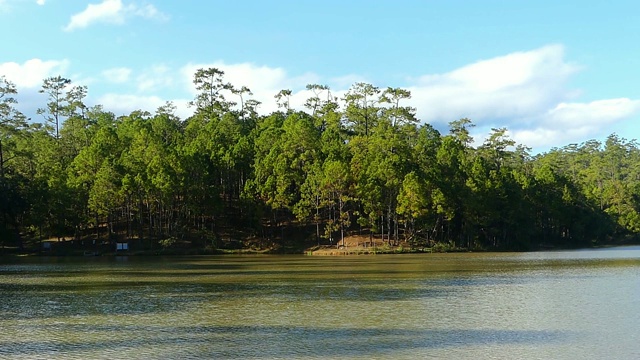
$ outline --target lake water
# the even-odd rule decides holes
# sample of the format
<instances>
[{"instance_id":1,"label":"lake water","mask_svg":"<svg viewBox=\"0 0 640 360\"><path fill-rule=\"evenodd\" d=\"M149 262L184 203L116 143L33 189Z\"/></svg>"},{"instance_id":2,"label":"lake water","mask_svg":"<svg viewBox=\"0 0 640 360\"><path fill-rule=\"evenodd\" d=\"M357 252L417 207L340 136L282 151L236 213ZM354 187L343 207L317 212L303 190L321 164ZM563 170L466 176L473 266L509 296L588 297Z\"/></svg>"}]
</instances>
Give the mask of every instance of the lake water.
<instances>
[{"instance_id":1,"label":"lake water","mask_svg":"<svg viewBox=\"0 0 640 360\"><path fill-rule=\"evenodd\" d=\"M176 257L166 258L123 257L117 258L37 258L0 260L0 359L409 359L441 358L466 359L640 359L640 247L561 252L399 255L339 257L263 256Z\"/></svg>"}]
</instances>

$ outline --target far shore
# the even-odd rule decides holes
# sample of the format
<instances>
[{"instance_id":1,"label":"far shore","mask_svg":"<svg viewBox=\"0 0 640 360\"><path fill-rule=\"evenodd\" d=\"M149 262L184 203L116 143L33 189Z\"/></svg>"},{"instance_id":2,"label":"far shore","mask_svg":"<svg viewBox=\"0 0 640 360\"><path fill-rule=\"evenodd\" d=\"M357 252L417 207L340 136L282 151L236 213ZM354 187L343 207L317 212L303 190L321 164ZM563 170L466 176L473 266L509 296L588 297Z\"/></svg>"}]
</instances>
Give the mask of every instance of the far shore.
<instances>
[{"instance_id":1,"label":"far shore","mask_svg":"<svg viewBox=\"0 0 640 360\"><path fill-rule=\"evenodd\" d=\"M285 246L275 243L246 246L222 247L218 248L210 247L203 248L184 246L163 247L159 246L144 248L133 246L124 250L117 250L112 245L97 247L85 247L71 240L58 241L53 239L42 241L37 244L51 243L51 248L45 248L38 246L22 249L15 247L0 247L0 257L7 256L83 256L88 257L103 256L171 256L210 255L269 255L302 254L310 256L339 256L362 255L424 253L482 252L501 252L506 251L515 252L576 250L580 248L570 247L542 246L535 249L524 249L520 250L512 249L472 249L455 247L439 243L432 246L417 246L404 241L393 242L379 236L373 237L366 235L352 235L331 244L309 245L305 246L294 242ZM593 246L581 248L588 249L640 245L640 240L633 237L628 237L603 245L593 244Z\"/></svg>"}]
</instances>

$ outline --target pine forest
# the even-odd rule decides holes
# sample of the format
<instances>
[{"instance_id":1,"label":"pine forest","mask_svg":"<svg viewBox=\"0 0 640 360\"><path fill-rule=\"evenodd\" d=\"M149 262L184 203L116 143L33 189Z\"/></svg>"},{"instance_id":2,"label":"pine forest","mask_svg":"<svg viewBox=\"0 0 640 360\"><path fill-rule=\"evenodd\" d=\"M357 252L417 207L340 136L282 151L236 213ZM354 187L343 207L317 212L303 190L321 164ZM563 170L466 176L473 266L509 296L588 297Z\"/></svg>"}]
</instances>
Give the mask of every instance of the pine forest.
<instances>
[{"instance_id":1,"label":"pine forest","mask_svg":"<svg viewBox=\"0 0 640 360\"><path fill-rule=\"evenodd\" d=\"M446 134L415 117L416 109L405 105L412 93L400 88L381 88L365 83L355 83L343 97L335 97L327 86L311 84L304 110L290 107L291 90L283 90L273 96L280 110L262 115L249 89L225 82L224 73L215 68L197 70L193 80L199 94L191 102L194 115L184 120L175 115L175 106L169 102L152 113L137 110L121 117L100 106L85 106L88 89L60 76L44 79L41 89L43 104L32 121L19 111L17 86L0 77L0 238L2 251L32 251L46 241L84 248L112 248L117 241L128 241L134 249L204 253L227 249L266 249L296 252L314 246L339 246L349 235L381 240L390 247L451 250L526 250L599 246L635 240L640 230L640 148L637 142L612 134L604 142L592 140L532 155L529 148L510 139L506 128L495 128L480 145L470 135L474 122L464 117L450 122Z\"/></svg>"}]
</instances>

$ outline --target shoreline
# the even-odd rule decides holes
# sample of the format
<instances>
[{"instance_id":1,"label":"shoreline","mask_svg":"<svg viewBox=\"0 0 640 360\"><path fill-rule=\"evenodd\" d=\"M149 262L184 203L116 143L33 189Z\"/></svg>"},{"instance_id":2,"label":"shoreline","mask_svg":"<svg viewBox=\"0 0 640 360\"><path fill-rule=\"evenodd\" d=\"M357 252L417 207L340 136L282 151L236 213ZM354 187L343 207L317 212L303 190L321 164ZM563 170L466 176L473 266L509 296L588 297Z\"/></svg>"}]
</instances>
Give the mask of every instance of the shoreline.
<instances>
[{"instance_id":1,"label":"shoreline","mask_svg":"<svg viewBox=\"0 0 640 360\"><path fill-rule=\"evenodd\" d=\"M22 250L16 247L5 247L0 250L0 257L77 257L156 256L168 256L255 255L293 255L322 256L353 256L387 254L455 253L514 252L521 253L547 251L560 251L586 249L598 249L627 246L635 246L640 245L640 239L632 237L627 237L604 244L591 244L591 246L568 246L564 247L539 245L535 248L525 249L493 249L469 248L455 247L449 244L438 243L431 246L416 246L404 241L391 244L385 239L360 235L353 235L345 238L344 243L307 246L294 242L286 244L276 243L263 247L258 246L227 248L215 248L211 247L199 248L192 247L150 248L130 248L126 250L116 250L110 246L87 248L68 242L58 242L50 241L53 245L48 249L32 246Z\"/></svg>"}]
</instances>

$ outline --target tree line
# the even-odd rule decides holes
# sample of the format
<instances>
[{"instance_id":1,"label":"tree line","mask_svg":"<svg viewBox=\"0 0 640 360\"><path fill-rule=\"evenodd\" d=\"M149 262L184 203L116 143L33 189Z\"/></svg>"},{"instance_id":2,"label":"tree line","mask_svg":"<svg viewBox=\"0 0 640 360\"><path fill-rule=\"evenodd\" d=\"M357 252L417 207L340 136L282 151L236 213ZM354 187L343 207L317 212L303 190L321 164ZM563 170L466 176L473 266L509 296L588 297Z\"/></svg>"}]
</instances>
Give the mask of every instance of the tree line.
<instances>
[{"instance_id":1,"label":"tree line","mask_svg":"<svg viewBox=\"0 0 640 360\"><path fill-rule=\"evenodd\" d=\"M592 140L532 156L529 148L511 141L505 128L493 129L482 145L475 146L469 130L475 125L467 117L450 122L447 135L416 118L416 109L405 105L412 93L402 88L381 88L365 83L355 83L342 98L337 98L326 85L310 84L304 112L290 106L291 90L284 89L274 96L280 110L267 114L258 113L259 102L251 98L251 90L225 82L223 70L201 68L193 75L198 94L191 103L195 114L184 120L175 115L176 106L168 102L153 113L139 110L119 117L100 106L85 106L87 88L60 76L44 79L41 91L47 102L38 111L45 122L31 122L17 108L17 86L0 76L0 240L3 246L23 247L27 241L46 239L95 239L109 241L128 239L148 246L221 247L237 240L258 239L276 243L286 239L309 243L336 244L349 234L366 234L392 244L406 243L420 247L439 246L472 249L529 249L604 244L640 233L640 150L637 142L611 134L604 143Z\"/></svg>"}]
</instances>

